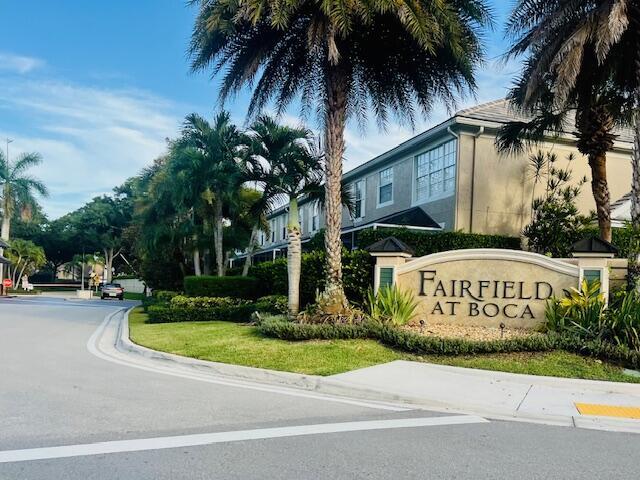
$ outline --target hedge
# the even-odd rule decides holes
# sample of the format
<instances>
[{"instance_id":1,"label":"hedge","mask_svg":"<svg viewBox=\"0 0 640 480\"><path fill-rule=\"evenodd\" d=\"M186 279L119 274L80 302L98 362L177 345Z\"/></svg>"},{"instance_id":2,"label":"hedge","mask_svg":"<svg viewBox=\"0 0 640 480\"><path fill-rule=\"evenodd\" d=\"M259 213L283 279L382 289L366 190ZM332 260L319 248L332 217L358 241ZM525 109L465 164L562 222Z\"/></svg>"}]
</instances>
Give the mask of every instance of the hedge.
<instances>
[{"instance_id":1,"label":"hedge","mask_svg":"<svg viewBox=\"0 0 640 480\"><path fill-rule=\"evenodd\" d=\"M255 302L247 300L228 297L189 297L180 295L172 298L170 302L148 305L147 310L149 316L148 323L163 323L205 321L218 321L247 322L251 320L251 315L257 311L273 314L281 314L287 312L287 297L277 296L262 297Z\"/></svg>"},{"instance_id":2,"label":"hedge","mask_svg":"<svg viewBox=\"0 0 640 480\"><path fill-rule=\"evenodd\" d=\"M451 250L478 248L495 248L519 250L521 247L519 238L499 235L488 235L457 232L431 232L411 230L406 228L381 228L376 230L368 229L360 231L358 235L358 244L361 248L365 248L379 240L392 236L397 238L413 248L416 256L421 256Z\"/></svg>"},{"instance_id":3,"label":"hedge","mask_svg":"<svg viewBox=\"0 0 640 480\"><path fill-rule=\"evenodd\" d=\"M578 337L551 333L511 339L487 341L475 341L460 339L432 337L386 325L372 322L355 325L313 324L302 324L274 318L260 322L259 329L263 335L284 340L297 341L320 339L326 340L367 338L377 340L390 347L410 353L420 355L436 354L441 355L463 355L520 352L540 352L556 350L563 350L615 363L627 368L640 369L640 351L632 350L626 347L596 340L586 342Z\"/></svg>"},{"instance_id":4,"label":"hedge","mask_svg":"<svg viewBox=\"0 0 640 480\"><path fill-rule=\"evenodd\" d=\"M349 252L345 251L342 258L343 280L346 295L353 303L362 304L366 296L367 290L372 286L375 260L365 251L359 250ZM300 301L302 307L315 301L316 292L323 290L325 283L326 253L320 250L302 254L300 293ZM251 267L248 274L258 280L259 295L269 295L273 294L286 295L288 291L287 262L285 257L274 261L260 263Z\"/></svg>"},{"instance_id":5,"label":"hedge","mask_svg":"<svg viewBox=\"0 0 640 480\"><path fill-rule=\"evenodd\" d=\"M252 277L232 276L226 276L222 277L216 276L187 276L184 280L184 289L187 296L202 297L229 297L254 300L258 297L258 280Z\"/></svg>"}]
</instances>

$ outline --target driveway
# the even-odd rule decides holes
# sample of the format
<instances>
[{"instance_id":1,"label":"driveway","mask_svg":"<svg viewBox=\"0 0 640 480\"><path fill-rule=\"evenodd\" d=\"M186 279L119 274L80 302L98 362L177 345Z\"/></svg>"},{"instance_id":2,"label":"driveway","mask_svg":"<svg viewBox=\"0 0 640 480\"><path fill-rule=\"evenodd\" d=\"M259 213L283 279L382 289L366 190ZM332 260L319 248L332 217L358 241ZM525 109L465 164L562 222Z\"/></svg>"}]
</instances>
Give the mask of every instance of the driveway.
<instances>
[{"instance_id":1,"label":"driveway","mask_svg":"<svg viewBox=\"0 0 640 480\"><path fill-rule=\"evenodd\" d=\"M96 357L87 348L88 341L107 315L132 303L112 301L78 301L50 298L0 299L0 479L128 479L395 478L634 478L640 456L640 438L636 435L497 421L353 401L321 395L291 395L286 392L210 383L133 368Z\"/></svg>"}]
</instances>

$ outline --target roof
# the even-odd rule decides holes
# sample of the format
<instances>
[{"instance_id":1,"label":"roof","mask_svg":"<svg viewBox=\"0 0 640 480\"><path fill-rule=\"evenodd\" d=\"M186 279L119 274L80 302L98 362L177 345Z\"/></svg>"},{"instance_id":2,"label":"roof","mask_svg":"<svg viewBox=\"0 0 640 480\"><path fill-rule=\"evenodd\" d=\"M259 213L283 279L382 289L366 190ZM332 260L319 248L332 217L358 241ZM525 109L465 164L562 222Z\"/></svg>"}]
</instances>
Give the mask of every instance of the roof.
<instances>
[{"instance_id":1,"label":"roof","mask_svg":"<svg viewBox=\"0 0 640 480\"><path fill-rule=\"evenodd\" d=\"M628 192L628 193L624 195L620 198L614 202L610 206L612 210L616 209L626 204L626 203L631 201L632 192Z\"/></svg>"},{"instance_id":2,"label":"roof","mask_svg":"<svg viewBox=\"0 0 640 480\"><path fill-rule=\"evenodd\" d=\"M394 237L388 237L374 243L371 245L365 248L365 250L374 253L404 253L412 255L415 253L413 249L406 244L400 240Z\"/></svg>"},{"instance_id":3,"label":"roof","mask_svg":"<svg viewBox=\"0 0 640 480\"><path fill-rule=\"evenodd\" d=\"M485 103L456 112L455 117L469 118L479 120L504 124L513 121L526 121L530 118L513 109L507 99L500 99ZM634 139L633 129L627 128L616 128L614 132L618 140L622 142L633 143ZM572 133L574 129L572 121L567 123L565 133Z\"/></svg>"},{"instance_id":4,"label":"roof","mask_svg":"<svg viewBox=\"0 0 640 480\"><path fill-rule=\"evenodd\" d=\"M388 215L361 225L361 227L371 224L384 224L423 227L441 229L441 225L436 222L422 207L417 206Z\"/></svg>"},{"instance_id":5,"label":"roof","mask_svg":"<svg viewBox=\"0 0 640 480\"><path fill-rule=\"evenodd\" d=\"M618 248L608 242L597 237L589 237L576 242L572 245L571 250L574 253L593 253L614 254L618 254Z\"/></svg>"}]
</instances>

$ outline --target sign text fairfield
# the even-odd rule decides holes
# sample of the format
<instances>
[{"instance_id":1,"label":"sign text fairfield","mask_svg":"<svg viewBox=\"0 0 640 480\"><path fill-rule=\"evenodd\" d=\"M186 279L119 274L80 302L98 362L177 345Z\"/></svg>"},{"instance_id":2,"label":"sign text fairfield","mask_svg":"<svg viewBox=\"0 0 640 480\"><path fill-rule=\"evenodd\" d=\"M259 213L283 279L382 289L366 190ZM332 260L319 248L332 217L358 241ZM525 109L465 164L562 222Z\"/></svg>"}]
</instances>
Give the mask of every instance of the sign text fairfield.
<instances>
[{"instance_id":1,"label":"sign text fairfield","mask_svg":"<svg viewBox=\"0 0 640 480\"><path fill-rule=\"evenodd\" d=\"M554 295L553 285L545 281L479 280L454 279L444 280L438 278L437 270L420 270L420 287L419 296L429 296L437 299L429 315L446 315L450 316L465 315L469 317L475 317L482 316L490 318L501 316L511 319L522 318L532 319L536 318L529 301L545 301ZM508 300L509 302L498 302L494 300Z\"/></svg>"}]
</instances>

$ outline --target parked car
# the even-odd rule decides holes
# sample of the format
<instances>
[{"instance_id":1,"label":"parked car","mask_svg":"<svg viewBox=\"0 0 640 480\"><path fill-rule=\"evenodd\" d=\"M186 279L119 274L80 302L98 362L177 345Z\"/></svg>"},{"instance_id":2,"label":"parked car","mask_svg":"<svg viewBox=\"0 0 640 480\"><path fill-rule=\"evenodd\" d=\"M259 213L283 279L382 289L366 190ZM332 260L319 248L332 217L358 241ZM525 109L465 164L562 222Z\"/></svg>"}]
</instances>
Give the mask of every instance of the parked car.
<instances>
[{"instance_id":1,"label":"parked car","mask_svg":"<svg viewBox=\"0 0 640 480\"><path fill-rule=\"evenodd\" d=\"M105 284L102 288L101 295L101 299L110 298L117 298L120 300L124 300L124 290L120 284L116 283Z\"/></svg>"}]
</instances>

